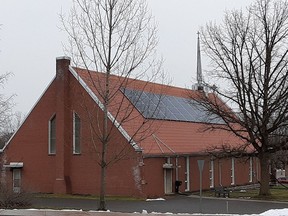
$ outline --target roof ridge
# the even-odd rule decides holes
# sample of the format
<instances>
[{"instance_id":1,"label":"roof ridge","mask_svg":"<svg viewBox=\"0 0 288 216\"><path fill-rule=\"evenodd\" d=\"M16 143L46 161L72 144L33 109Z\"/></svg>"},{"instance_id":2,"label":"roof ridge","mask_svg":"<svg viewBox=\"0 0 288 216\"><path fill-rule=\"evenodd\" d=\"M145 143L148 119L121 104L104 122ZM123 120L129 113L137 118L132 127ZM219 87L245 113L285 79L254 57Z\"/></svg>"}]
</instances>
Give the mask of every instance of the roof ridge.
<instances>
[{"instance_id":1,"label":"roof ridge","mask_svg":"<svg viewBox=\"0 0 288 216\"><path fill-rule=\"evenodd\" d=\"M132 82L136 82L144 85L145 83L154 87L155 88L160 88L164 89L169 92L167 95L176 96L178 96L170 93L175 91L185 93L183 96L179 96L177 97L182 97L186 95L186 97L188 97L194 94L190 94L193 93L198 94L199 92L200 91L191 88L187 88L178 86L171 85L168 83L161 83L147 80L143 80L138 78L126 77L114 74L109 75L113 78L122 78ZM97 71L73 66L72 68L76 71L79 70L85 72L89 72L96 73L101 75L105 75L105 72L101 72ZM128 87L132 88L131 86ZM145 90L144 90L144 91L148 92ZM188 92L189 90L189 94Z\"/></svg>"}]
</instances>

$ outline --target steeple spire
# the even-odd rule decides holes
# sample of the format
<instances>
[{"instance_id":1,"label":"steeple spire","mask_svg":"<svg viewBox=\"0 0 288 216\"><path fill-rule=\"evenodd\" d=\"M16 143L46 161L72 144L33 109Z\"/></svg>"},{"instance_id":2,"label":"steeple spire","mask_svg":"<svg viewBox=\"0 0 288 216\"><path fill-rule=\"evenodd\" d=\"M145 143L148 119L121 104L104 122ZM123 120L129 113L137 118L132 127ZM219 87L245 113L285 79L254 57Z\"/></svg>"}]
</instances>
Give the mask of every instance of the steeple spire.
<instances>
[{"instance_id":1,"label":"steeple spire","mask_svg":"<svg viewBox=\"0 0 288 216\"><path fill-rule=\"evenodd\" d=\"M203 79L202 72L201 59L200 42L200 33L198 30L197 35L198 33L197 44L197 82L198 90L203 90Z\"/></svg>"}]
</instances>

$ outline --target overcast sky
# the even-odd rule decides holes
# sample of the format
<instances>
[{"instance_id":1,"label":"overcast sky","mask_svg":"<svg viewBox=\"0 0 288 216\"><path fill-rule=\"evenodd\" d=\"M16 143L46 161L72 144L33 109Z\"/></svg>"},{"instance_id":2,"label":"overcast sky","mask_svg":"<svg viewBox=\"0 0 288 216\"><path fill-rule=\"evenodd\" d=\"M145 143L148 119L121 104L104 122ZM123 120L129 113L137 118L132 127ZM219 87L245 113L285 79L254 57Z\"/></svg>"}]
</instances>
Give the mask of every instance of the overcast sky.
<instances>
[{"instance_id":1,"label":"overcast sky","mask_svg":"<svg viewBox=\"0 0 288 216\"><path fill-rule=\"evenodd\" d=\"M60 25L59 15L61 11L67 11L71 6L73 0L0 0L0 40L0 73L11 72L14 74L9 80L4 89L0 89L7 95L16 94L15 101L16 105L15 110L27 114L36 102L55 75L55 58L63 55L62 43L65 43L66 39L65 33L59 30ZM234 8L241 9L245 9L247 5L251 4L254 0L147 0L158 25L158 31L159 43L158 52L165 59L164 68L172 80L172 85L189 88L195 82L196 76L196 54L197 32L201 26L210 21L221 22L225 10ZM203 70L208 67L202 63Z\"/></svg>"}]
</instances>

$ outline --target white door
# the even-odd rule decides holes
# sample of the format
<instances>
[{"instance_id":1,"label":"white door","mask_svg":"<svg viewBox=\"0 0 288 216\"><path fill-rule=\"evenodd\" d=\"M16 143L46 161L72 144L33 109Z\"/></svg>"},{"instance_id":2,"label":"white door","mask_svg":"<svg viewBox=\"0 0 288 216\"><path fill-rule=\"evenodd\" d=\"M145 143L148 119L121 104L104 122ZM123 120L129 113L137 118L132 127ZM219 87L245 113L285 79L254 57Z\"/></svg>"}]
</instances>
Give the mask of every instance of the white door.
<instances>
[{"instance_id":1,"label":"white door","mask_svg":"<svg viewBox=\"0 0 288 216\"><path fill-rule=\"evenodd\" d=\"M172 184L173 186L172 181L172 169L164 169L164 185L165 189L164 187L165 194L169 194L173 193L173 192L172 188L173 190Z\"/></svg>"},{"instance_id":2,"label":"white door","mask_svg":"<svg viewBox=\"0 0 288 216\"><path fill-rule=\"evenodd\" d=\"M21 187L21 169L13 169L13 191L16 193L20 193Z\"/></svg>"}]
</instances>

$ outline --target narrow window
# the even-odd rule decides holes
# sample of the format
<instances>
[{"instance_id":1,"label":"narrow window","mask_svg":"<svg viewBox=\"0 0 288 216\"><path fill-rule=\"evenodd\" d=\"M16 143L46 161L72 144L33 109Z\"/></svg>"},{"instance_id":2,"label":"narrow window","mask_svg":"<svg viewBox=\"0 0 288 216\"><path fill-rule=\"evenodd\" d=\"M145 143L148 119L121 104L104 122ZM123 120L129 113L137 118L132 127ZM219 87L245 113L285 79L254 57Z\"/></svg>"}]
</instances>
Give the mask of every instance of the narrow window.
<instances>
[{"instance_id":1,"label":"narrow window","mask_svg":"<svg viewBox=\"0 0 288 216\"><path fill-rule=\"evenodd\" d=\"M220 160L218 160L218 166L219 172L218 170L219 176L219 185L222 185L222 161Z\"/></svg>"},{"instance_id":2,"label":"narrow window","mask_svg":"<svg viewBox=\"0 0 288 216\"><path fill-rule=\"evenodd\" d=\"M235 183L235 160L233 157L231 160L231 185L234 185Z\"/></svg>"},{"instance_id":3,"label":"narrow window","mask_svg":"<svg viewBox=\"0 0 288 216\"><path fill-rule=\"evenodd\" d=\"M80 118L77 113L74 112L73 115L73 154L79 154L81 153L80 142L80 131L81 125Z\"/></svg>"},{"instance_id":4,"label":"narrow window","mask_svg":"<svg viewBox=\"0 0 288 216\"><path fill-rule=\"evenodd\" d=\"M49 154L56 154L56 115L55 115L50 119L49 124L49 145L48 150Z\"/></svg>"},{"instance_id":5,"label":"narrow window","mask_svg":"<svg viewBox=\"0 0 288 216\"><path fill-rule=\"evenodd\" d=\"M249 182L252 183L253 181L253 159L254 158L250 157L249 162Z\"/></svg>"},{"instance_id":6,"label":"narrow window","mask_svg":"<svg viewBox=\"0 0 288 216\"><path fill-rule=\"evenodd\" d=\"M20 193L21 187L21 170L19 169L13 169L13 192L16 193Z\"/></svg>"},{"instance_id":7,"label":"narrow window","mask_svg":"<svg viewBox=\"0 0 288 216\"><path fill-rule=\"evenodd\" d=\"M210 168L209 172L210 176L210 188L213 188L214 186L214 161L212 158L210 161Z\"/></svg>"},{"instance_id":8,"label":"narrow window","mask_svg":"<svg viewBox=\"0 0 288 216\"><path fill-rule=\"evenodd\" d=\"M190 161L188 155L186 158L186 165L185 180L185 191L190 191Z\"/></svg>"}]
</instances>

